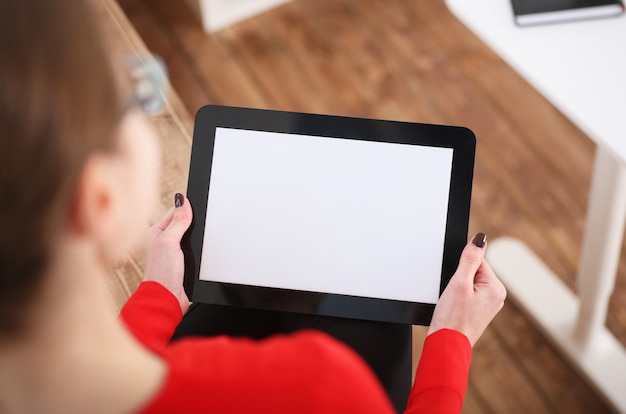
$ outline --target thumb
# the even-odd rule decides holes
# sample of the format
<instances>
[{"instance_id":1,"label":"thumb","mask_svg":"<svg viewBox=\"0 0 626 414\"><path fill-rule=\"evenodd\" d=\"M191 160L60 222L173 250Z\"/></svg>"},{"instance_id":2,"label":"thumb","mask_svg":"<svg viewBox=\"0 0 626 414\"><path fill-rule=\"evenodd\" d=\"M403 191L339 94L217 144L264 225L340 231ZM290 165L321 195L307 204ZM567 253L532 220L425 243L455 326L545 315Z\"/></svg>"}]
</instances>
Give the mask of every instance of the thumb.
<instances>
[{"instance_id":1,"label":"thumb","mask_svg":"<svg viewBox=\"0 0 626 414\"><path fill-rule=\"evenodd\" d=\"M176 238L178 240L182 239L183 235L189 227L192 221L193 214L191 206L189 201L186 197L179 193L175 194L175 209L174 207L171 220L165 229L163 233L167 234L168 237Z\"/></svg>"},{"instance_id":2,"label":"thumb","mask_svg":"<svg viewBox=\"0 0 626 414\"><path fill-rule=\"evenodd\" d=\"M470 278L472 282L484 258L487 238L484 233L478 233L465 247L461 255L457 272L463 278Z\"/></svg>"}]
</instances>

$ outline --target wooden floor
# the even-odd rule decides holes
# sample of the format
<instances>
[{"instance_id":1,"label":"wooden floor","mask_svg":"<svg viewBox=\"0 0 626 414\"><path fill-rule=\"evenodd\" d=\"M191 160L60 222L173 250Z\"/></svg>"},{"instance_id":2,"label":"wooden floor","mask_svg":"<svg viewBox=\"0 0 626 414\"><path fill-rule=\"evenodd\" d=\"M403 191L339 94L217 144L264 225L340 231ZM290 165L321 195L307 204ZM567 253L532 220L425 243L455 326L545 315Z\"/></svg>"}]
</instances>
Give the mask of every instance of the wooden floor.
<instances>
[{"instance_id":1,"label":"wooden floor","mask_svg":"<svg viewBox=\"0 0 626 414\"><path fill-rule=\"evenodd\" d=\"M212 35L204 34L197 20L181 0L120 0L122 7L150 49L165 58L174 88L191 114L206 103L468 126L476 133L478 141L470 227L470 234L484 230L491 239L508 234L523 239L573 289L581 240L595 145L528 85L447 11L442 0L297 0ZM464 413L610 413L609 408L551 346L511 299L475 348ZM626 253L622 255L617 287L611 301L607 326L626 345ZM416 353L424 331L417 328Z\"/></svg>"}]
</instances>

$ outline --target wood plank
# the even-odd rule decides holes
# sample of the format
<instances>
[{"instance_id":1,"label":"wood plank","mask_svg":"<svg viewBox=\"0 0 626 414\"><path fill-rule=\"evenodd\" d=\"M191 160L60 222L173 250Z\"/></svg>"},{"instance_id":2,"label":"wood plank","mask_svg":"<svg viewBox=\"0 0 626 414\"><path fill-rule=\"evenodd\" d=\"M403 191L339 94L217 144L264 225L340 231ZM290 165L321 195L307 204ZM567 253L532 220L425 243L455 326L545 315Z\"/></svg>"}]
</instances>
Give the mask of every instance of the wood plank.
<instances>
[{"instance_id":1,"label":"wood plank","mask_svg":"<svg viewBox=\"0 0 626 414\"><path fill-rule=\"evenodd\" d=\"M481 400L477 398L480 395L476 392L474 392L470 389L466 394L463 404L462 413L481 413L486 414L492 411L487 408L481 404Z\"/></svg>"},{"instance_id":2,"label":"wood plank","mask_svg":"<svg viewBox=\"0 0 626 414\"><path fill-rule=\"evenodd\" d=\"M475 344L470 373L470 380L491 411L498 413L522 414L531 413L547 413L558 412L558 407L553 407L527 378L524 371L519 368L518 361L511 357L501 341L495 336L492 329L487 329L477 344Z\"/></svg>"},{"instance_id":3,"label":"wood plank","mask_svg":"<svg viewBox=\"0 0 626 414\"><path fill-rule=\"evenodd\" d=\"M474 385L471 381L468 385L468 389L465 396L462 409L462 414L473 414L471 413L489 414L494 413L489 407L486 401L483 397L478 389Z\"/></svg>"},{"instance_id":4,"label":"wood plank","mask_svg":"<svg viewBox=\"0 0 626 414\"><path fill-rule=\"evenodd\" d=\"M362 104L369 108L366 115L357 112L346 113L350 116L374 116L406 121L433 123L442 123L443 120L427 94L422 93L422 85L418 79L407 76L402 67L397 64L395 57L389 55L377 37L378 33L373 33L367 25L354 23L359 21L357 7L353 3L338 1L321 2L303 2L301 6L307 18L302 20L302 25L306 25L310 22L311 30L317 30L328 45L332 45L336 50L335 54L343 60L341 67L342 76L349 80L352 88L359 91L367 101ZM324 91L333 91L331 96L335 96L335 90L332 86ZM322 67L321 76L326 76Z\"/></svg>"},{"instance_id":5,"label":"wood plank","mask_svg":"<svg viewBox=\"0 0 626 414\"><path fill-rule=\"evenodd\" d=\"M233 53L214 36L210 36L204 33L193 13L187 7L180 7L179 3L166 0L151 1L151 6L159 21L167 20L171 25L174 42L179 52L187 57L189 66L195 69L195 75L198 80L198 85L212 97L211 103L236 106L266 107L267 98L258 84L245 73L246 66L239 56ZM193 107L192 111L198 109Z\"/></svg>"},{"instance_id":6,"label":"wood plank","mask_svg":"<svg viewBox=\"0 0 626 414\"><path fill-rule=\"evenodd\" d=\"M287 57L293 70L310 85L308 90L300 91L297 95L308 96L315 96L315 105L308 104L302 111L322 113L328 113L358 116L372 116L372 107L368 104L367 89L358 87L356 79L349 75L348 59L342 54L337 53L335 48L329 47L329 43L325 37L325 32L311 19L303 20L299 18L301 12L298 4L290 3L283 7L277 8L255 19L250 23L255 23L255 30L267 33L268 38L273 46L273 53L280 53ZM331 89L335 92L332 97L327 94L318 92Z\"/></svg>"}]
</instances>

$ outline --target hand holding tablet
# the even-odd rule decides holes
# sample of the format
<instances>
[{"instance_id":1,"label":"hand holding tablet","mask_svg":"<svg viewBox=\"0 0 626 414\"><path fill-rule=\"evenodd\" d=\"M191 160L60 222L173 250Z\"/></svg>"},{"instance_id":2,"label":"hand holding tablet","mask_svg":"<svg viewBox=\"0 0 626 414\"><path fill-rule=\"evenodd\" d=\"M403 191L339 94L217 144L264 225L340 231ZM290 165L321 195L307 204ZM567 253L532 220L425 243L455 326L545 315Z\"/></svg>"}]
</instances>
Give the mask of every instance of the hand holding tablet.
<instances>
[{"instance_id":1,"label":"hand holding tablet","mask_svg":"<svg viewBox=\"0 0 626 414\"><path fill-rule=\"evenodd\" d=\"M441 329L450 329L458 331L466 335L472 347L496 315L502 309L507 293L505 288L484 258L486 247L486 234L478 233L471 242L467 244L462 254L458 268L441 297L436 308L428 331L429 335Z\"/></svg>"},{"instance_id":2,"label":"hand holding tablet","mask_svg":"<svg viewBox=\"0 0 626 414\"><path fill-rule=\"evenodd\" d=\"M473 133L465 128L237 108L208 106L201 109L196 118L188 190L188 196L194 210L194 222L184 241L186 265L185 288L191 301L403 323L428 324L438 298L455 270L467 236L475 144Z\"/></svg>"}]
</instances>

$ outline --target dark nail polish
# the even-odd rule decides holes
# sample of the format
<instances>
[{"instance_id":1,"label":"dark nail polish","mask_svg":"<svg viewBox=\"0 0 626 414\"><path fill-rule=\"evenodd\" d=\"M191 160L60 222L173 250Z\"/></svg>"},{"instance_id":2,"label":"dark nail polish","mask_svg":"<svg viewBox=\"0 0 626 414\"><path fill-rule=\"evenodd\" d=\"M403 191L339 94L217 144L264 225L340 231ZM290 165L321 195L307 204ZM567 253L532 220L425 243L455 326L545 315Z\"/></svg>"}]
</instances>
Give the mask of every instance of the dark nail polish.
<instances>
[{"instance_id":1,"label":"dark nail polish","mask_svg":"<svg viewBox=\"0 0 626 414\"><path fill-rule=\"evenodd\" d=\"M177 208L182 206L184 202L184 198L182 194L180 193L176 193L175 196L175 207Z\"/></svg>"},{"instance_id":2,"label":"dark nail polish","mask_svg":"<svg viewBox=\"0 0 626 414\"><path fill-rule=\"evenodd\" d=\"M487 236L483 233L478 233L474 238L472 242L474 245L480 248L483 248L487 240Z\"/></svg>"}]
</instances>

